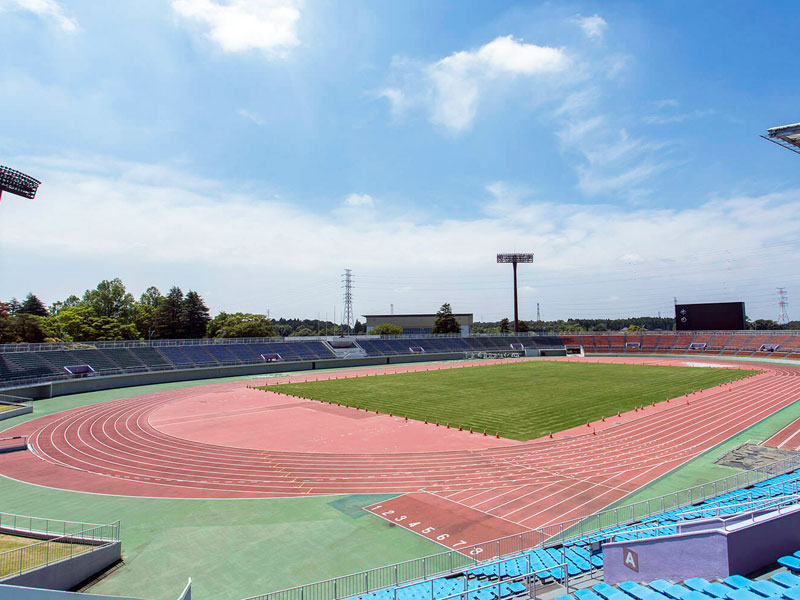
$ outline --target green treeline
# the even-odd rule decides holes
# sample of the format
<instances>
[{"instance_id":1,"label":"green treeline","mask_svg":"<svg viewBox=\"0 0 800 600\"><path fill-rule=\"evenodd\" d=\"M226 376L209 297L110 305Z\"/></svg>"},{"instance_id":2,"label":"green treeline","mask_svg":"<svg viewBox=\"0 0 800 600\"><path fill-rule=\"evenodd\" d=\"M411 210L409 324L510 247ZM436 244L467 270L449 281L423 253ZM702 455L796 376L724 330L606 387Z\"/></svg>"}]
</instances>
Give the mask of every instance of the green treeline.
<instances>
[{"instance_id":1,"label":"green treeline","mask_svg":"<svg viewBox=\"0 0 800 600\"><path fill-rule=\"evenodd\" d=\"M222 312L212 319L209 310L202 297L195 291L184 292L175 285L164 295L155 287L150 287L137 299L128 291L120 278L101 281L94 289L86 290L81 297L72 295L47 307L37 296L30 292L22 302L14 298L7 302L0 302L0 343L37 343L49 341L73 341L194 338L209 337L268 337L302 335L339 334L341 329L329 321L289 319L272 320L262 314ZM363 326L356 321L356 329L363 332Z\"/></svg>"}]
</instances>

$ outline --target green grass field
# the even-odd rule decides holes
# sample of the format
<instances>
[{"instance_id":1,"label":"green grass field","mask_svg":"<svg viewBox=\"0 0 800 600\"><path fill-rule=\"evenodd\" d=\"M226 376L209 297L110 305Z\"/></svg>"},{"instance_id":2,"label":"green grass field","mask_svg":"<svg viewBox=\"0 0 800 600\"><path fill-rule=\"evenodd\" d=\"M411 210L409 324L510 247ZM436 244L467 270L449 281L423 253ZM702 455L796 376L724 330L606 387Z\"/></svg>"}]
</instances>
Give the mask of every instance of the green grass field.
<instances>
[{"instance_id":1,"label":"green grass field","mask_svg":"<svg viewBox=\"0 0 800 600\"><path fill-rule=\"evenodd\" d=\"M0 534L0 577L4 577L9 575L34 569L48 563L80 554L91 550L93 546L77 544L70 545L65 543L53 542L48 543L40 540L18 536ZM18 553L2 555L2 553L20 549L27 548L22 553Z\"/></svg>"},{"instance_id":2,"label":"green grass field","mask_svg":"<svg viewBox=\"0 0 800 600\"><path fill-rule=\"evenodd\" d=\"M464 427L517 440L529 440L615 414L691 392L716 386L757 372L748 370L662 366L556 362L544 361L496 365L280 385L276 391L318 400L421 420Z\"/></svg>"}]
</instances>

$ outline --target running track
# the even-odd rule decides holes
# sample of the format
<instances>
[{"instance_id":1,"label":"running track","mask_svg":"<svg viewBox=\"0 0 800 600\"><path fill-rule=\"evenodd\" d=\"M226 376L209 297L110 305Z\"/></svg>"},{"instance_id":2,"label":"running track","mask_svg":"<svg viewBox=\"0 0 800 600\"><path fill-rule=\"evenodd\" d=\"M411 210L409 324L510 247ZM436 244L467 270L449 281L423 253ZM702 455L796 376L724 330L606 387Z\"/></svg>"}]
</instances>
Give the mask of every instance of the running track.
<instances>
[{"instance_id":1,"label":"running track","mask_svg":"<svg viewBox=\"0 0 800 600\"><path fill-rule=\"evenodd\" d=\"M294 497L311 494L395 493L406 494L372 508L373 513L435 539L448 532L439 542L452 547L521 532L593 513L800 398L800 367L761 363L762 374L663 404L657 408L615 423L596 423L568 436L492 448L438 452L387 454L352 454L267 451L217 446L170 436L151 426L147 417L161 406L197 393L197 387L125 399L72 410L25 423L8 432L28 434L32 452L7 455L0 463L0 472L12 478L63 488L145 496L194 497ZM686 362L685 358L624 358L604 357L585 360L647 364ZM752 363L730 363L734 368L753 367Z\"/></svg>"}]
</instances>

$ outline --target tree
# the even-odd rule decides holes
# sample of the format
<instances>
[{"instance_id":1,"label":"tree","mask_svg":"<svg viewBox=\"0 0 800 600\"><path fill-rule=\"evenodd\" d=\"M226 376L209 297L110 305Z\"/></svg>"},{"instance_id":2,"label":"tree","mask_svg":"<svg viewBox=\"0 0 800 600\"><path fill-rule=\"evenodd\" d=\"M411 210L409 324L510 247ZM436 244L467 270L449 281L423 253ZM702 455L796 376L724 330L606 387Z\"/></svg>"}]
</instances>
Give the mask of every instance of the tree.
<instances>
[{"instance_id":1,"label":"tree","mask_svg":"<svg viewBox=\"0 0 800 600\"><path fill-rule=\"evenodd\" d=\"M644 328L638 325L629 325L626 329L627 332L640 332L645 331Z\"/></svg>"},{"instance_id":2,"label":"tree","mask_svg":"<svg viewBox=\"0 0 800 600\"><path fill-rule=\"evenodd\" d=\"M211 321L208 308L198 293L194 291L190 290L186 295L182 303L181 316L183 335L189 338L199 338L205 335L208 323ZM263 337L261 336L251 336L254 337Z\"/></svg>"},{"instance_id":3,"label":"tree","mask_svg":"<svg viewBox=\"0 0 800 600\"><path fill-rule=\"evenodd\" d=\"M182 322L181 318L183 305L184 296L182 291L178 286L173 286L163 301L159 303L154 316L154 326L157 336L162 339L174 339L183 337Z\"/></svg>"},{"instance_id":4,"label":"tree","mask_svg":"<svg viewBox=\"0 0 800 600\"><path fill-rule=\"evenodd\" d=\"M276 333L272 321L264 315L245 313L234 313L230 314L222 312L207 324L206 335L211 338L235 338L258 337L276 337Z\"/></svg>"},{"instance_id":5,"label":"tree","mask_svg":"<svg viewBox=\"0 0 800 600\"><path fill-rule=\"evenodd\" d=\"M66 341L120 340L127 339L136 339L140 337L135 325L105 316L100 316L89 306L84 304L72 307L62 308L57 315L50 317L48 325L52 335Z\"/></svg>"},{"instance_id":6,"label":"tree","mask_svg":"<svg viewBox=\"0 0 800 600\"><path fill-rule=\"evenodd\" d=\"M518 332L527 332L529 331L529 327L527 322L523 320L519 320L521 321L518 321Z\"/></svg>"},{"instance_id":7,"label":"tree","mask_svg":"<svg viewBox=\"0 0 800 600\"><path fill-rule=\"evenodd\" d=\"M48 312L46 307L42 301L37 296L32 293L28 293L28 294L17 312L19 314L25 314L39 316L47 316Z\"/></svg>"},{"instance_id":8,"label":"tree","mask_svg":"<svg viewBox=\"0 0 800 600\"><path fill-rule=\"evenodd\" d=\"M15 338L11 343L39 343L44 342L47 336L43 325L43 321L42 317L21 313L16 315L12 322L12 334Z\"/></svg>"},{"instance_id":9,"label":"tree","mask_svg":"<svg viewBox=\"0 0 800 600\"><path fill-rule=\"evenodd\" d=\"M15 315L20 311L21 305L18 300L14 297L12 297L7 306L8 307L8 311L11 316Z\"/></svg>"},{"instance_id":10,"label":"tree","mask_svg":"<svg viewBox=\"0 0 800 600\"><path fill-rule=\"evenodd\" d=\"M316 335L316 331L312 330L309 326L304 325L293 331L290 335L290 337L307 336L312 336Z\"/></svg>"},{"instance_id":11,"label":"tree","mask_svg":"<svg viewBox=\"0 0 800 600\"><path fill-rule=\"evenodd\" d=\"M82 301L92 308L98 316L120 319L129 322L133 319L133 309L135 301L133 295L127 292L125 286L119 278L101 281L94 290L86 290Z\"/></svg>"},{"instance_id":12,"label":"tree","mask_svg":"<svg viewBox=\"0 0 800 600\"><path fill-rule=\"evenodd\" d=\"M156 286L150 286L141 296L139 302L140 304L153 307L153 308L157 307L159 303L163 300L163 296Z\"/></svg>"},{"instance_id":13,"label":"tree","mask_svg":"<svg viewBox=\"0 0 800 600\"><path fill-rule=\"evenodd\" d=\"M449 303L444 303L436 314L436 318L431 333L436 334L460 333L461 329L454 316L453 315L451 307Z\"/></svg>"},{"instance_id":14,"label":"tree","mask_svg":"<svg viewBox=\"0 0 800 600\"><path fill-rule=\"evenodd\" d=\"M398 325L387 323L383 323L375 326L369 333L372 335L399 335L403 333L402 327Z\"/></svg>"},{"instance_id":15,"label":"tree","mask_svg":"<svg viewBox=\"0 0 800 600\"><path fill-rule=\"evenodd\" d=\"M503 318L499 323L499 332L502 333L509 333L511 330L510 323L508 318Z\"/></svg>"},{"instance_id":16,"label":"tree","mask_svg":"<svg viewBox=\"0 0 800 600\"><path fill-rule=\"evenodd\" d=\"M757 330L777 330L782 328L776 321L767 319L757 319L750 324L750 329Z\"/></svg>"}]
</instances>

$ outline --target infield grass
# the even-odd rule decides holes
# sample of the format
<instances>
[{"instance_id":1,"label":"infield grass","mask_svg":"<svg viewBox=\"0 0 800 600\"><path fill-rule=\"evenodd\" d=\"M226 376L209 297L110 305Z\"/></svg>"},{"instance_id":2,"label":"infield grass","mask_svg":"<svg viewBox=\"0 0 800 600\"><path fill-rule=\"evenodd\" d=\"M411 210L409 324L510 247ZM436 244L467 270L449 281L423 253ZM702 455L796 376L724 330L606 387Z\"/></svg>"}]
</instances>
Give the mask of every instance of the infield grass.
<instances>
[{"instance_id":1,"label":"infield grass","mask_svg":"<svg viewBox=\"0 0 800 600\"><path fill-rule=\"evenodd\" d=\"M498 431L501 437L525 441L570 428L614 414L715 386L753 374L755 370L543 361L513 363L394 374L270 386L270 390L317 400L420 420L468 428L493 435Z\"/></svg>"}]
</instances>

